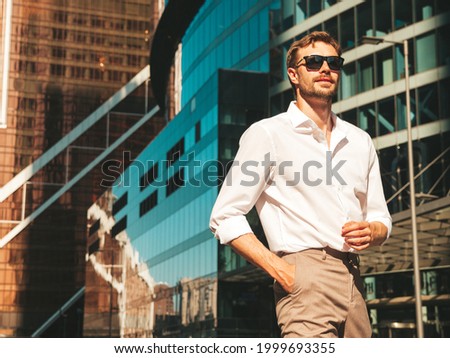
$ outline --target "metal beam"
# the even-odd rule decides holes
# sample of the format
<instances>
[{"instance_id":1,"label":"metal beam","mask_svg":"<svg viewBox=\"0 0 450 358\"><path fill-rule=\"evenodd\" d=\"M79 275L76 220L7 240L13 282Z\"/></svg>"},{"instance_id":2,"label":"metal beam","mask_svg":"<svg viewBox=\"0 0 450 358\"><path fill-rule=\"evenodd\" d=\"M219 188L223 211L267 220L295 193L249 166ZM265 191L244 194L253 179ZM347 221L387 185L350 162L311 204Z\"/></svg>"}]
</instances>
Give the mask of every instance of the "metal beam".
<instances>
[{"instance_id":1,"label":"metal beam","mask_svg":"<svg viewBox=\"0 0 450 358\"><path fill-rule=\"evenodd\" d=\"M26 167L0 189L0 202L2 202L19 188L41 169L85 132L93 125L106 115L118 104L147 80L148 80L151 72L148 64L132 79L82 122L66 135L31 164Z\"/></svg>"},{"instance_id":2,"label":"metal beam","mask_svg":"<svg viewBox=\"0 0 450 358\"><path fill-rule=\"evenodd\" d=\"M59 318L74 304L82 297L85 292L85 287L83 287L75 293L63 306L59 309L46 321L30 336L33 338L40 337L55 321Z\"/></svg>"},{"instance_id":3,"label":"metal beam","mask_svg":"<svg viewBox=\"0 0 450 358\"><path fill-rule=\"evenodd\" d=\"M34 220L41 214L59 198L73 186L113 151L159 111L159 107L157 105L148 113L136 123L126 132L107 148L97 157L54 194L52 196L17 225L0 240L0 248L2 248L22 231Z\"/></svg>"}]
</instances>

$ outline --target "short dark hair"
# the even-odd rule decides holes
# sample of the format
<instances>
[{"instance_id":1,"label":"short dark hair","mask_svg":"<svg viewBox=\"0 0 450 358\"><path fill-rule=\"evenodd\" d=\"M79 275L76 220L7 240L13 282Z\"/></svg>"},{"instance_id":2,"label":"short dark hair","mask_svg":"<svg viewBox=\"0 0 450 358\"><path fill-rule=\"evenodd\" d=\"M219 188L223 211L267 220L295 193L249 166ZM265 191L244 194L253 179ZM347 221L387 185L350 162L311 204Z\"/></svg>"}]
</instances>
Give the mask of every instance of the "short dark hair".
<instances>
[{"instance_id":1,"label":"short dark hair","mask_svg":"<svg viewBox=\"0 0 450 358\"><path fill-rule=\"evenodd\" d=\"M323 42L332 46L336 51L339 57L343 53L340 45L330 34L324 31L315 31L292 43L287 53L286 62L287 68L294 67L298 60L296 55L299 49L304 48L316 42Z\"/></svg>"}]
</instances>

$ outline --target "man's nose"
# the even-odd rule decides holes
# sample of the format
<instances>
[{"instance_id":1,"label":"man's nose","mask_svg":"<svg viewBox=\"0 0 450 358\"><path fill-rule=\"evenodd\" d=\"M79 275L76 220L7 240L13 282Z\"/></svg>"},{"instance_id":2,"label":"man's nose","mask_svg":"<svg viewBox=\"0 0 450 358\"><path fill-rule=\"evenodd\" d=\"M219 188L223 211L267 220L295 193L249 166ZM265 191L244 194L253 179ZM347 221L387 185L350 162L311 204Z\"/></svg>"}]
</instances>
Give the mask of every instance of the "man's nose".
<instances>
[{"instance_id":1,"label":"man's nose","mask_svg":"<svg viewBox=\"0 0 450 358\"><path fill-rule=\"evenodd\" d=\"M319 68L319 72L321 72L330 73L331 71L330 67L329 66L327 61L325 60L324 60L320 69Z\"/></svg>"}]
</instances>

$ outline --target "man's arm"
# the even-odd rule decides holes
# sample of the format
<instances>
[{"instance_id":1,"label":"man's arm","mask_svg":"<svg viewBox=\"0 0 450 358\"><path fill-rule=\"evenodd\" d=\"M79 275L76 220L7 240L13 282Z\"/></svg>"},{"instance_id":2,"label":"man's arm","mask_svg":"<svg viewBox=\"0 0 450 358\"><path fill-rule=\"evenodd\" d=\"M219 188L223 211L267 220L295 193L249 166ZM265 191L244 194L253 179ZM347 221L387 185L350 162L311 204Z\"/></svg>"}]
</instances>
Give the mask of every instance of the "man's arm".
<instances>
[{"instance_id":1,"label":"man's arm","mask_svg":"<svg viewBox=\"0 0 450 358\"><path fill-rule=\"evenodd\" d=\"M253 233L249 233L240 236L232 241L229 244L236 253L244 257L245 259L266 272L280 284L286 292L291 293L294 284L295 266L288 263L267 249L256 237Z\"/></svg>"},{"instance_id":2,"label":"man's arm","mask_svg":"<svg viewBox=\"0 0 450 358\"><path fill-rule=\"evenodd\" d=\"M272 141L267 130L258 125L252 125L241 138L239 150L222 186L211 214L210 227L215 236L223 244L227 244L237 253L254 265L262 269L278 282L287 292L291 292L294 279L295 266L289 264L273 253L260 242L253 233L246 216L266 188L270 185L271 171L271 160L271 154L275 157L275 150L272 145Z\"/></svg>"},{"instance_id":3,"label":"man's arm","mask_svg":"<svg viewBox=\"0 0 450 358\"><path fill-rule=\"evenodd\" d=\"M392 226L392 221L387 206L384 194L377 153L370 138L369 139L370 150L369 153L369 170L367 176L367 195L366 206L367 215L365 221L357 222L351 221L344 224L341 234L348 245L355 250L360 251L372 246L382 245L389 236Z\"/></svg>"}]
</instances>

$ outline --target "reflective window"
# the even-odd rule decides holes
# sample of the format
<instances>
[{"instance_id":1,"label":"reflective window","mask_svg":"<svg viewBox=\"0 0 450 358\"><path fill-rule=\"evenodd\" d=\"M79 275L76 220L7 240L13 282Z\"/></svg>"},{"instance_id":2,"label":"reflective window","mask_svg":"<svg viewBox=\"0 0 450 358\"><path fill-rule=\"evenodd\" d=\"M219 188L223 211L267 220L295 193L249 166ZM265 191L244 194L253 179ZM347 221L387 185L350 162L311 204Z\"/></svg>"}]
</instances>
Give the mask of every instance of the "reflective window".
<instances>
[{"instance_id":1,"label":"reflective window","mask_svg":"<svg viewBox=\"0 0 450 358\"><path fill-rule=\"evenodd\" d=\"M127 225L127 216L125 216L121 219L112 227L111 232L111 236L114 237L121 232L126 229Z\"/></svg>"},{"instance_id":2,"label":"reflective window","mask_svg":"<svg viewBox=\"0 0 450 358\"><path fill-rule=\"evenodd\" d=\"M297 24L301 22L307 18L307 1L305 0L298 0L300 1L295 1L295 12L296 20L295 18L296 24ZM286 0L288 1L284 1L284 3L288 2L293 3L293 1Z\"/></svg>"},{"instance_id":3,"label":"reflective window","mask_svg":"<svg viewBox=\"0 0 450 358\"><path fill-rule=\"evenodd\" d=\"M309 0L309 16L314 16L312 15L316 14L321 11L321 1Z\"/></svg>"},{"instance_id":4,"label":"reflective window","mask_svg":"<svg viewBox=\"0 0 450 358\"><path fill-rule=\"evenodd\" d=\"M374 75L373 60L373 56L371 55L358 61L359 72L358 81L358 91L363 92L374 88Z\"/></svg>"},{"instance_id":5,"label":"reflective window","mask_svg":"<svg viewBox=\"0 0 450 358\"><path fill-rule=\"evenodd\" d=\"M447 0L437 0L437 9L436 13L439 14L450 10L450 2Z\"/></svg>"},{"instance_id":6,"label":"reflective window","mask_svg":"<svg viewBox=\"0 0 450 358\"><path fill-rule=\"evenodd\" d=\"M437 63L436 58L436 36L434 32L416 38L416 72L421 72L436 67Z\"/></svg>"},{"instance_id":7,"label":"reflective window","mask_svg":"<svg viewBox=\"0 0 450 358\"><path fill-rule=\"evenodd\" d=\"M343 51L353 48L355 46L354 13L353 8L340 15L340 43Z\"/></svg>"},{"instance_id":8,"label":"reflective window","mask_svg":"<svg viewBox=\"0 0 450 358\"><path fill-rule=\"evenodd\" d=\"M375 1L374 0L375 8L376 32L375 35L378 36L382 36L392 31L392 27L391 20L392 17L390 0L379 0Z\"/></svg>"},{"instance_id":9,"label":"reflective window","mask_svg":"<svg viewBox=\"0 0 450 358\"><path fill-rule=\"evenodd\" d=\"M395 65L395 79L398 80L405 78L405 57L403 54L403 46L397 45L395 47L394 45ZM412 75L411 70L412 69L411 62L411 58L412 56L410 54L409 74Z\"/></svg>"},{"instance_id":10,"label":"reflective window","mask_svg":"<svg viewBox=\"0 0 450 358\"><path fill-rule=\"evenodd\" d=\"M112 214L114 215L127 205L128 201L128 192L125 192L124 194L113 203Z\"/></svg>"},{"instance_id":11,"label":"reflective window","mask_svg":"<svg viewBox=\"0 0 450 358\"><path fill-rule=\"evenodd\" d=\"M394 99L395 98L391 97L384 100L378 102L378 114L377 118L378 130L378 135L383 135L395 132L395 114Z\"/></svg>"},{"instance_id":12,"label":"reflective window","mask_svg":"<svg viewBox=\"0 0 450 358\"><path fill-rule=\"evenodd\" d=\"M172 194L181 187L185 187L185 172L184 168L182 168L170 178L168 180L166 186L166 197L170 196Z\"/></svg>"},{"instance_id":13,"label":"reflective window","mask_svg":"<svg viewBox=\"0 0 450 358\"><path fill-rule=\"evenodd\" d=\"M195 141L196 143L200 141L201 137L201 121L198 121L195 126Z\"/></svg>"},{"instance_id":14,"label":"reflective window","mask_svg":"<svg viewBox=\"0 0 450 358\"><path fill-rule=\"evenodd\" d=\"M344 66L343 70L341 72L340 89L341 87L341 99L344 99L352 96L356 94L356 74L355 63L351 63L349 64Z\"/></svg>"},{"instance_id":15,"label":"reflective window","mask_svg":"<svg viewBox=\"0 0 450 358\"><path fill-rule=\"evenodd\" d=\"M286 30L292 27L294 23L294 2L290 0L282 0L282 6L283 30ZM300 19L296 19L297 22L297 20L301 21L305 18L298 18ZM301 1L302 3L306 3L306 1Z\"/></svg>"},{"instance_id":16,"label":"reflective window","mask_svg":"<svg viewBox=\"0 0 450 358\"><path fill-rule=\"evenodd\" d=\"M376 53L377 73L377 86L380 86L388 84L394 81L394 70L393 51L391 47L382 51Z\"/></svg>"},{"instance_id":17,"label":"reflective window","mask_svg":"<svg viewBox=\"0 0 450 358\"><path fill-rule=\"evenodd\" d=\"M437 45L438 55L438 65L441 66L443 65L450 66L450 46L446 45L442 46ZM437 43L440 44L446 44L448 40L448 35L450 32L450 26L448 25L443 27L438 28L437 34L438 38Z\"/></svg>"},{"instance_id":18,"label":"reflective window","mask_svg":"<svg viewBox=\"0 0 450 358\"><path fill-rule=\"evenodd\" d=\"M166 160L167 166L171 165L179 159L184 153L184 137L183 137L167 152L166 156Z\"/></svg>"},{"instance_id":19,"label":"reflective window","mask_svg":"<svg viewBox=\"0 0 450 358\"><path fill-rule=\"evenodd\" d=\"M139 184L140 191L142 191L156 180L158 176L158 163L156 162L145 174L140 177Z\"/></svg>"},{"instance_id":20,"label":"reflective window","mask_svg":"<svg viewBox=\"0 0 450 358\"><path fill-rule=\"evenodd\" d=\"M416 9L416 21L419 21L427 19L433 16L435 12L434 9L434 0L415 0L416 6L415 11Z\"/></svg>"},{"instance_id":21,"label":"reflective window","mask_svg":"<svg viewBox=\"0 0 450 358\"><path fill-rule=\"evenodd\" d=\"M269 11L270 17L270 32L274 34L279 34L281 31L281 23L282 19L281 18L280 2L279 0L277 1L272 1Z\"/></svg>"},{"instance_id":22,"label":"reflective window","mask_svg":"<svg viewBox=\"0 0 450 358\"><path fill-rule=\"evenodd\" d=\"M357 113L356 109L352 109L352 110L347 111L340 114L340 118L352 124L357 125Z\"/></svg>"},{"instance_id":23,"label":"reflective window","mask_svg":"<svg viewBox=\"0 0 450 358\"><path fill-rule=\"evenodd\" d=\"M411 0L403 0L401 1L394 1L394 28L397 29L410 25L412 22L413 12L413 8Z\"/></svg>"},{"instance_id":24,"label":"reflective window","mask_svg":"<svg viewBox=\"0 0 450 358\"><path fill-rule=\"evenodd\" d=\"M357 39L360 40L362 36L373 36L374 34L373 30L372 17L372 1L368 2L365 2L357 7Z\"/></svg>"},{"instance_id":25,"label":"reflective window","mask_svg":"<svg viewBox=\"0 0 450 358\"><path fill-rule=\"evenodd\" d=\"M328 32L330 35L337 39L338 37L338 28L337 17L334 17L324 23L324 30Z\"/></svg>"},{"instance_id":26,"label":"reflective window","mask_svg":"<svg viewBox=\"0 0 450 358\"><path fill-rule=\"evenodd\" d=\"M450 79L446 79L444 80L439 82L439 92L440 112L440 118L449 118L450 116Z\"/></svg>"},{"instance_id":27,"label":"reflective window","mask_svg":"<svg viewBox=\"0 0 450 358\"><path fill-rule=\"evenodd\" d=\"M289 46L288 44L281 46L272 48L270 52L270 77L271 85L276 84L287 78L285 63L286 63L286 53Z\"/></svg>"},{"instance_id":28,"label":"reflective window","mask_svg":"<svg viewBox=\"0 0 450 358\"><path fill-rule=\"evenodd\" d=\"M151 194L145 199L140 203L140 218L152 209L157 205L157 191L155 191Z\"/></svg>"},{"instance_id":29,"label":"reflective window","mask_svg":"<svg viewBox=\"0 0 450 358\"><path fill-rule=\"evenodd\" d=\"M392 163L393 158L397 157L397 149L394 145L394 147L390 147L381 149L378 153L380 169L383 185L384 193L387 201L397 190L397 184L395 168L393 168ZM390 211L392 212L393 207L391 202L389 202L388 205Z\"/></svg>"},{"instance_id":30,"label":"reflective window","mask_svg":"<svg viewBox=\"0 0 450 358\"><path fill-rule=\"evenodd\" d=\"M434 121L439 119L438 96L438 90L437 83L435 83L430 85L422 87L418 89L418 104L417 104L419 116L419 123L422 124Z\"/></svg>"},{"instance_id":31,"label":"reflective window","mask_svg":"<svg viewBox=\"0 0 450 358\"><path fill-rule=\"evenodd\" d=\"M337 3L337 0L324 0L323 3L323 8L326 9L333 5Z\"/></svg>"},{"instance_id":32,"label":"reflective window","mask_svg":"<svg viewBox=\"0 0 450 358\"><path fill-rule=\"evenodd\" d=\"M406 97L404 93L403 93L396 96L397 119L397 122L398 130L406 129ZM411 112L410 117L411 115L411 125L414 125L416 122L416 117L415 102L414 91L410 91Z\"/></svg>"},{"instance_id":33,"label":"reflective window","mask_svg":"<svg viewBox=\"0 0 450 358\"><path fill-rule=\"evenodd\" d=\"M358 126L362 129L366 131L372 137L376 137L376 113L374 108L374 104L370 104L370 105L365 106L358 109Z\"/></svg>"}]
</instances>

